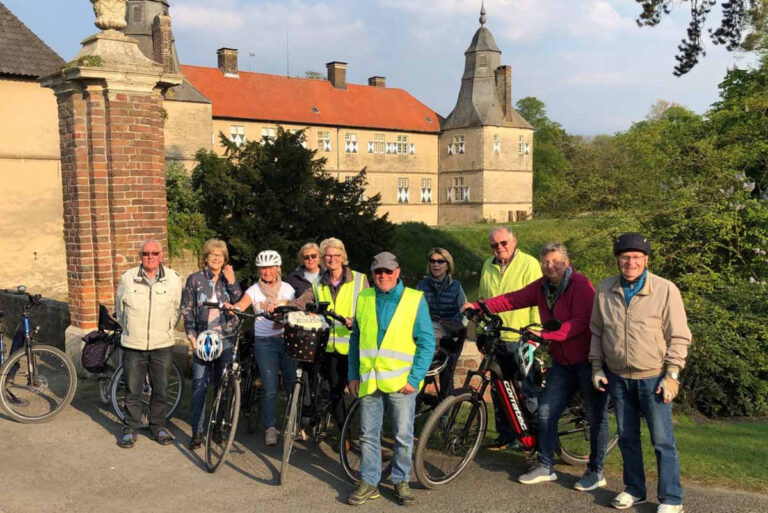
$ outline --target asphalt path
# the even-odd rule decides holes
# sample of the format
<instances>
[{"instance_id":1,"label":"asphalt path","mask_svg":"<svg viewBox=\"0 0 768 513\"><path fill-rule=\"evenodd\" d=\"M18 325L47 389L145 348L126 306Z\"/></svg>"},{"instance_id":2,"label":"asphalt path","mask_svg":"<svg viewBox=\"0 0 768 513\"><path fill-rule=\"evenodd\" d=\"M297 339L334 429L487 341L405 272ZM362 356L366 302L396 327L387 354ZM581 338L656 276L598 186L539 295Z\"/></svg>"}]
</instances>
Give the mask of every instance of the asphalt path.
<instances>
[{"instance_id":1,"label":"asphalt path","mask_svg":"<svg viewBox=\"0 0 768 513\"><path fill-rule=\"evenodd\" d=\"M79 512L258 512L278 513L295 512L354 511L343 501L353 487L344 477L337 455L325 444L297 443L286 485L279 486L280 447L264 447L262 434L249 436L241 426L228 462L214 475L205 470L202 450L191 452L186 447L190 433L188 422L172 418L170 428L177 440L172 446L161 446L143 432L133 449L122 449L115 444L121 428L111 411L100 405L92 387L84 386L69 409L50 423L37 425L19 424L0 414L0 512ZM414 481L415 504L407 509L416 511L576 513L615 511L608 505L611 498L622 489L620 477L609 478L609 487L590 493L577 492L571 489L583 469L564 465L557 468L559 479L552 483L524 486L512 480L527 468L521 454L511 452L503 457L481 453L468 470L454 483L441 490L424 490ZM711 512L768 513L768 495L700 487L684 483L686 512ZM396 511L402 508L395 502L390 484L382 484L382 497L356 508L367 512ZM651 513L656 511L655 496L649 496L649 502L628 511Z\"/></svg>"}]
</instances>

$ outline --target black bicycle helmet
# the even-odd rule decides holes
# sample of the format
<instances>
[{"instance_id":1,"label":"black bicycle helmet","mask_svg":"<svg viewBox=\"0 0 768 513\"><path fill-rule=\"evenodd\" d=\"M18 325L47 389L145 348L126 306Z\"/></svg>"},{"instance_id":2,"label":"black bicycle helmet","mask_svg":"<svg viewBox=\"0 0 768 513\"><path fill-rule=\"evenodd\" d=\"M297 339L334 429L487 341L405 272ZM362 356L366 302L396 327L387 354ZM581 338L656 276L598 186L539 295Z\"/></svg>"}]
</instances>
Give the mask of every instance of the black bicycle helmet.
<instances>
[{"instance_id":1,"label":"black bicycle helmet","mask_svg":"<svg viewBox=\"0 0 768 513\"><path fill-rule=\"evenodd\" d=\"M651 248L649 241L641 234L633 232L629 232L621 235L615 239L613 247L614 256L629 251L638 251L650 256Z\"/></svg>"}]
</instances>

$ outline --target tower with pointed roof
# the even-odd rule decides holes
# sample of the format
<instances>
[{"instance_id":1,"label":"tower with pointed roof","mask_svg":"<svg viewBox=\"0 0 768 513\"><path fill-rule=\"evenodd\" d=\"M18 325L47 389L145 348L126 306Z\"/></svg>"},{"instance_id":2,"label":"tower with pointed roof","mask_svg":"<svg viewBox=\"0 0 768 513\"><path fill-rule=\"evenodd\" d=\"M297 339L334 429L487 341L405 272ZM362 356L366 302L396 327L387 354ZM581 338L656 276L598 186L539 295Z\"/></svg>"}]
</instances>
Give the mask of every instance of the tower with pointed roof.
<instances>
[{"instance_id":1,"label":"tower with pointed roof","mask_svg":"<svg viewBox=\"0 0 768 513\"><path fill-rule=\"evenodd\" d=\"M513 109L511 97L511 66L500 64L501 52L487 26L487 15L483 4L479 19L480 25L465 53L465 66L456 106L443 122L439 139L439 176L440 196L438 214L438 224L464 224L478 221L507 222L525 219L532 213L532 126Z\"/></svg>"}]
</instances>

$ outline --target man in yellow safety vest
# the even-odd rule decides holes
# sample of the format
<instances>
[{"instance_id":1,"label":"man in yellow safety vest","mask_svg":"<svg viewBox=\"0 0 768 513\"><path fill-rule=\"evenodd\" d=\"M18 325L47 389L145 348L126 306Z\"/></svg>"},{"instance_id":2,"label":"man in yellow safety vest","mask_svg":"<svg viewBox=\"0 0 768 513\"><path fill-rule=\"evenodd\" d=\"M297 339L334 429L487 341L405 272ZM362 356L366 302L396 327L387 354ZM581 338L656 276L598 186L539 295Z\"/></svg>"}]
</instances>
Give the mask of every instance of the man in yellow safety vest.
<instances>
[{"instance_id":1,"label":"man in yellow safety vest","mask_svg":"<svg viewBox=\"0 0 768 513\"><path fill-rule=\"evenodd\" d=\"M357 505L380 496L378 486L381 475L381 433L385 404L389 407L395 442L391 476L395 489L395 496L403 506L415 500L409 487L414 432L415 400L433 357L435 349L435 338L427 304L421 292L404 286L400 278L400 268L396 256L388 252L381 252L374 257L371 267L375 287L363 290L360 294L350 337L349 366L349 388L351 393L361 398L361 484L347 498L348 504Z\"/></svg>"}]
</instances>

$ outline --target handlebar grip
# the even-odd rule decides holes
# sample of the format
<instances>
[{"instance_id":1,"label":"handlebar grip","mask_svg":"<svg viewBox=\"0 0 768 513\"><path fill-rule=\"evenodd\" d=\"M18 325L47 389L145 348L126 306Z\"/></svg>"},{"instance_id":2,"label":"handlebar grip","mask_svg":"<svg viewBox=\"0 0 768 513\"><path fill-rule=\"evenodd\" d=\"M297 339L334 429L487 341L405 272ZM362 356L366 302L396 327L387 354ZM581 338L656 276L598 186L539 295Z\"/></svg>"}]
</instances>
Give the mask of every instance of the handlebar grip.
<instances>
[{"instance_id":1,"label":"handlebar grip","mask_svg":"<svg viewBox=\"0 0 768 513\"><path fill-rule=\"evenodd\" d=\"M478 301L478 303L481 308L485 314L490 316L492 313L484 301Z\"/></svg>"},{"instance_id":2,"label":"handlebar grip","mask_svg":"<svg viewBox=\"0 0 768 513\"><path fill-rule=\"evenodd\" d=\"M220 308L221 304L216 302L203 302L202 305L211 308Z\"/></svg>"},{"instance_id":3,"label":"handlebar grip","mask_svg":"<svg viewBox=\"0 0 768 513\"><path fill-rule=\"evenodd\" d=\"M328 311L327 313L326 311L326 315L339 322L346 325L346 318L332 311Z\"/></svg>"}]
</instances>

